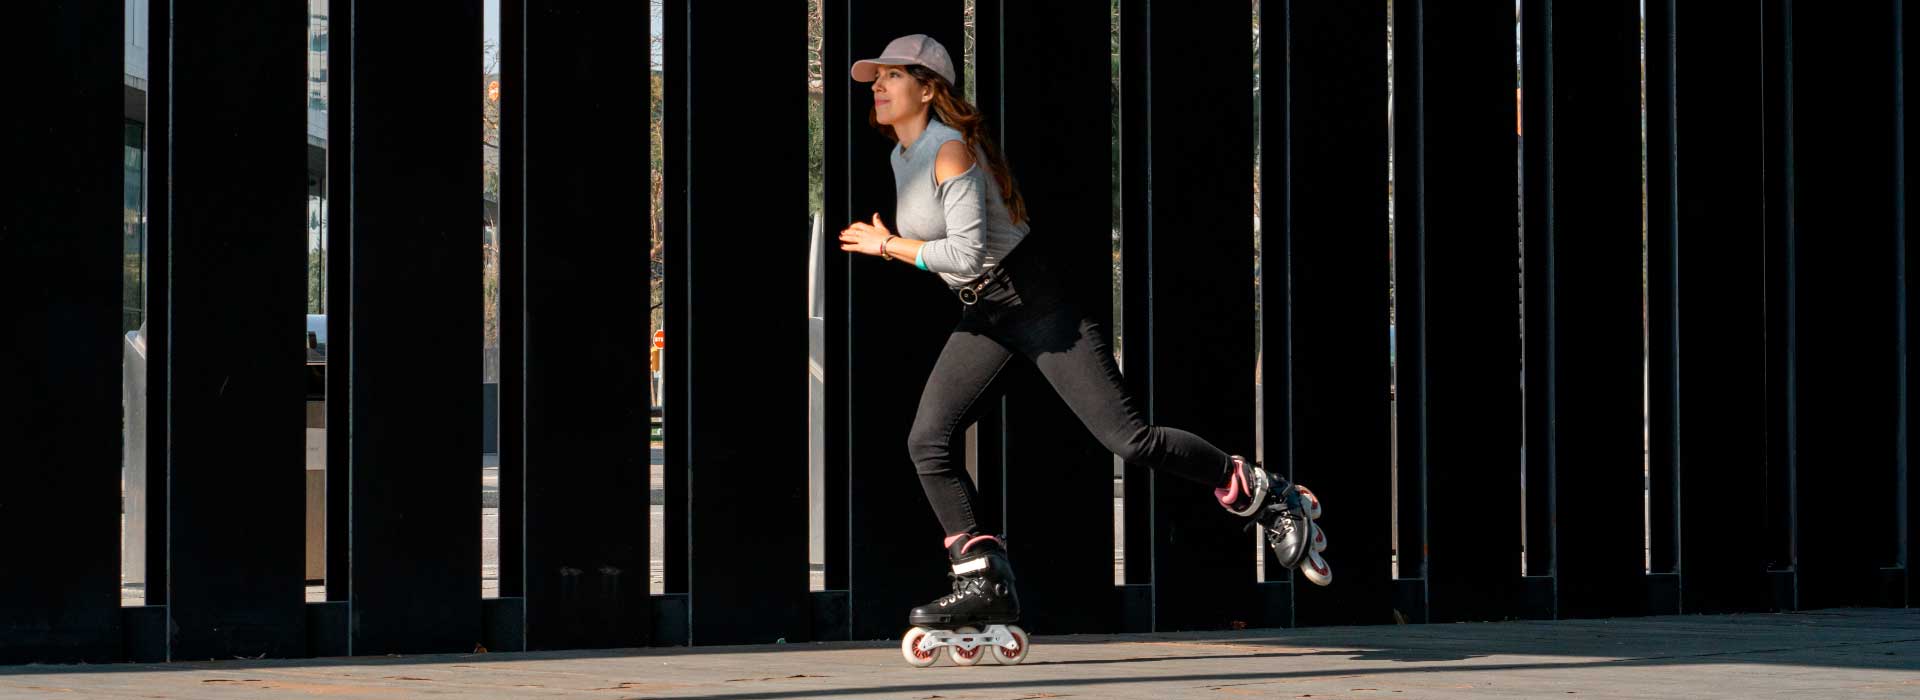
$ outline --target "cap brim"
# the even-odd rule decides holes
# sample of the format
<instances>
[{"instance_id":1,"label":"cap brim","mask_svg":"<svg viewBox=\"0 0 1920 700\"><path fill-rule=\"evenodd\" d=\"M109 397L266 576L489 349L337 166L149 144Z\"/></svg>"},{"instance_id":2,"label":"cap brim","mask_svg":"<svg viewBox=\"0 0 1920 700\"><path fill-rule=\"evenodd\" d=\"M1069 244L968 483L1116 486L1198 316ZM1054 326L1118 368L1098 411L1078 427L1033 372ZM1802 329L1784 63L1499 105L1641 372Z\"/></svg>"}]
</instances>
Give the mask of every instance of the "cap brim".
<instances>
[{"instance_id":1,"label":"cap brim","mask_svg":"<svg viewBox=\"0 0 1920 700\"><path fill-rule=\"evenodd\" d=\"M882 58L857 61L853 64L850 71L851 77L858 82L871 82L875 80L880 66L916 65L913 61Z\"/></svg>"}]
</instances>

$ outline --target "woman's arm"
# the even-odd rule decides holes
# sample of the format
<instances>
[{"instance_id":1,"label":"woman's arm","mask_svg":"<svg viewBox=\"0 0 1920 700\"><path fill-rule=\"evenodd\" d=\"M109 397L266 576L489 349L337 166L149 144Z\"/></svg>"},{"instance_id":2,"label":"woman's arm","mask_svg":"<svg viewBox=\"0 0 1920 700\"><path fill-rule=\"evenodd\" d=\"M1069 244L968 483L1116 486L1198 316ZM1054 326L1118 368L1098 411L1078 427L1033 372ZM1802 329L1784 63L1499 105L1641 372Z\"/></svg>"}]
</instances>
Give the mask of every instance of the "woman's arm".
<instances>
[{"instance_id":1,"label":"woman's arm","mask_svg":"<svg viewBox=\"0 0 1920 700\"><path fill-rule=\"evenodd\" d=\"M883 242L887 257L913 266L925 243L895 235L884 224L876 212L873 216L871 223L855 222L841 232L839 236L842 251L877 256L881 255Z\"/></svg>"},{"instance_id":2,"label":"woman's arm","mask_svg":"<svg viewBox=\"0 0 1920 700\"><path fill-rule=\"evenodd\" d=\"M939 240L923 242L895 236L875 213L871 223L855 222L840 233L841 250L879 256L884 241L886 256L912 266L919 259L929 271L955 273L969 276L978 274L983 263L985 218L984 190L977 174L967 174L976 165L971 150L963 141L950 141L942 145L935 163L936 182L942 193L948 226L947 237ZM968 179L959 182L953 178L968 175Z\"/></svg>"},{"instance_id":3,"label":"woman's arm","mask_svg":"<svg viewBox=\"0 0 1920 700\"><path fill-rule=\"evenodd\" d=\"M936 186L945 224L945 237L929 242L920 252L927 268L933 272L948 273L969 278L979 275L984 268L987 206L987 186L984 170L975 164L972 148L961 141L950 141L942 145L935 164Z\"/></svg>"}]
</instances>

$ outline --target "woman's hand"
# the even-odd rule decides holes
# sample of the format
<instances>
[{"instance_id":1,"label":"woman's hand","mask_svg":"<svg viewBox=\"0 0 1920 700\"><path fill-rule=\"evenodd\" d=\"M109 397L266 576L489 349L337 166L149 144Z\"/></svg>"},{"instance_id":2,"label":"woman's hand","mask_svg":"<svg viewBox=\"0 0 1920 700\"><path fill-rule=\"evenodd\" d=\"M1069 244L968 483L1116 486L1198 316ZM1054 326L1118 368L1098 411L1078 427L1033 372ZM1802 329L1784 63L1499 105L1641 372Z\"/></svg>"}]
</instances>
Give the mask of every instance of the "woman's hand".
<instances>
[{"instance_id":1,"label":"woman's hand","mask_svg":"<svg viewBox=\"0 0 1920 700\"><path fill-rule=\"evenodd\" d=\"M878 256L881 252L881 244L894 235L883 223L876 212L871 223L855 222L841 232L839 236L842 251Z\"/></svg>"}]
</instances>

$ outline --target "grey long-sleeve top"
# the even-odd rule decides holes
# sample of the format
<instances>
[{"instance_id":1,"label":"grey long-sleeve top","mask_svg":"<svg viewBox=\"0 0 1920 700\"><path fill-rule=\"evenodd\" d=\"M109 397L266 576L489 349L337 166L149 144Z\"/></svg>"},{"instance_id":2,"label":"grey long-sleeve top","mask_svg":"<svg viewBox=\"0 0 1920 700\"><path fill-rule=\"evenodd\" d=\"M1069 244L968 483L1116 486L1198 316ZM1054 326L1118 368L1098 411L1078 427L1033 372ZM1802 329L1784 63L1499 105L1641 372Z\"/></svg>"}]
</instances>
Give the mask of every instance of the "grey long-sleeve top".
<instances>
[{"instance_id":1,"label":"grey long-sleeve top","mask_svg":"<svg viewBox=\"0 0 1920 700\"><path fill-rule=\"evenodd\" d=\"M919 255L929 271L937 273L951 287L958 287L978 278L1000 262L1031 231L1027 223L1013 224L995 179L988 174L986 157L980 149L974 148L974 165L961 174L938 183L935 168L938 151L947 141L964 141L964 136L957 130L931 117L926 130L904 150L891 147L891 159L896 185L895 232L903 237L925 242Z\"/></svg>"}]
</instances>

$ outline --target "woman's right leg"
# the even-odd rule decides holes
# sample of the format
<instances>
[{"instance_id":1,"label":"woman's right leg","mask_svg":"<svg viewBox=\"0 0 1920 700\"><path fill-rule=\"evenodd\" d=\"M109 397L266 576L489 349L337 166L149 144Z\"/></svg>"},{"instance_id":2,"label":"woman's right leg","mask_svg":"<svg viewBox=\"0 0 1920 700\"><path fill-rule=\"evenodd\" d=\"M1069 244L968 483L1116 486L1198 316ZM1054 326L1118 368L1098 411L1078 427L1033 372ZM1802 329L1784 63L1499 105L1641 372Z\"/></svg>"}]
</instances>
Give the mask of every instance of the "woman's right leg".
<instances>
[{"instance_id":1,"label":"woman's right leg","mask_svg":"<svg viewBox=\"0 0 1920 700\"><path fill-rule=\"evenodd\" d=\"M955 443L998 394L994 381L1015 355L1007 348L988 336L961 329L951 334L927 381L909 438L909 451L928 499L948 537L976 531L977 523L973 507L976 497L973 482L956 458Z\"/></svg>"}]
</instances>

